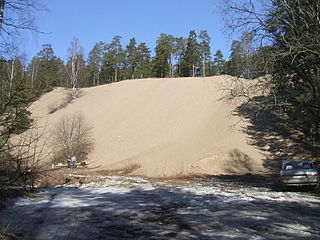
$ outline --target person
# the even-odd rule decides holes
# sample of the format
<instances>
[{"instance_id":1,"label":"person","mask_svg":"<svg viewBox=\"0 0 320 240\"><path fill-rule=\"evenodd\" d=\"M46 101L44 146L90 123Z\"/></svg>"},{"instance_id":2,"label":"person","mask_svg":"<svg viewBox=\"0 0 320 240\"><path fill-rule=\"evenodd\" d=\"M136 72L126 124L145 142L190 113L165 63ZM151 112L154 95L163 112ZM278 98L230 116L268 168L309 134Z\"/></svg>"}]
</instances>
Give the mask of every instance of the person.
<instances>
[{"instance_id":1,"label":"person","mask_svg":"<svg viewBox=\"0 0 320 240\"><path fill-rule=\"evenodd\" d=\"M70 168L77 168L77 165L76 156L72 156L70 159L70 157L67 159L69 167Z\"/></svg>"}]
</instances>

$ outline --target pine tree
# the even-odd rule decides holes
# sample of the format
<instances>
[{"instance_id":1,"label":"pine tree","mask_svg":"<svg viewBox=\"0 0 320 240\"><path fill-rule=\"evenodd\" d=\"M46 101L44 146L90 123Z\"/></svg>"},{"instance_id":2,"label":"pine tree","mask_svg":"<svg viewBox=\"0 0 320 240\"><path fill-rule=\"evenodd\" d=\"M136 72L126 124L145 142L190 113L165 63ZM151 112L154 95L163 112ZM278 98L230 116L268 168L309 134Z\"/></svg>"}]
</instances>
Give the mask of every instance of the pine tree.
<instances>
[{"instance_id":1,"label":"pine tree","mask_svg":"<svg viewBox=\"0 0 320 240\"><path fill-rule=\"evenodd\" d=\"M190 76L194 77L199 70L199 66L201 61L201 56L198 42L197 41L197 36L195 31L191 30L188 37L186 45L186 50L182 59L179 64L180 69L181 67L181 72L182 76L186 77L190 77Z\"/></svg>"},{"instance_id":2,"label":"pine tree","mask_svg":"<svg viewBox=\"0 0 320 240\"><path fill-rule=\"evenodd\" d=\"M121 72L120 70L124 68L125 56L125 54L121 44L121 38L123 37L116 35L113 39L111 43L106 45L106 49L103 60L102 72L102 76L104 77L106 83L116 82L122 79Z\"/></svg>"},{"instance_id":3,"label":"pine tree","mask_svg":"<svg viewBox=\"0 0 320 240\"><path fill-rule=\"evenodd\" d=\"M181 71L180 64L183 57L185 53L186 49L186 39L182 37L177 37L176 39L175 37L174 52L174 56L177 68L177 74L178 76L182 76Z\"/></svg>"},{"instance_id":4,"label":"pine tree","mask_svg":"<svg viewBox=\"0 0 320 240\"><path fill-rule=\"evenodd\" d=\"M1 85L0 90L0 145L6 143L12 133L20 133L28 129L29 125L30 127L31 120L29 119L30 113L27 108L31 102L34 98L32 91L26 86L26 82L24 69L23 65L19 59L13 59L11 60L2 60L0 63L0 69L3 77L0 82ZM2 146L0 146L1 150Z\"/></svg>"},{"instance_id":5,"label":"pine tree","mask_svg":"<svg viewBox=\"0 0 320 240\"><path fill-rule=\"evenodd\" d=\"M272 54L275 61L272 76L273 74L272 82L275 86L275 91L290 118L290 124L295 126L296 128L305 133L307 137L320 142L320 23L319 19L320 15L320 1L300 1L296 0L288 1L278 0L274 2L273 8L269 13L267 21L270 27L267 29L273 37L274 42Z\"/></svg>"},{"instance_id":6,"label":"pine tree","mask_svg":"<svg viewBox=\"0 0 320 240\"><path fill-rule=\"evenodd\" d=\"M125 51L126 57L126 65L128 72L128 74L129 78L133 79L134 77L135 71L138 64L138 60L137 43L135 38L131 38L129 43L126 47Z\"/></svg>"},{"instance_id":7,"label":"pine tree","mask_svg":"<svg viewBox=\"0 0 320 240\"><path fill-rule=\"evenodd\" d=\"M166 45L169 56L168 58L169 68L170 66L170 71L169 76L172 77L174 76L174 58L176 49L175 44L175 38L171 35L166 34L164 37L165 37Z\"/></svg>"},{"instance_id":8,"label":"pine tree","mask_svg":"<svg viewBox=\"0 0 320 240\"><path fill-rule=\"evenodd\" d=\"M220 49L218 49L215 54L214 57L214 65L216 69L217 74L220 75L223 73L223 69L225 61L223 58L223 55Z\"/></svg>"},{"instance_id":9,"label":"pine tree","mask_svg":"<svg viewBox=\"0 0 320 240\"><path fill-rule=\"evenodd\" d=\"M171 67L170 63L172 51L171 52L172 47L171 38L166 34L161 33L159 38L158 38L156 47L155 48L155 52L156 54L153 60L153 70L155 77L159 77L162 78L167 77L171 75Z\"/></svg>"},{"instance_id":10,"label":"pine tree","mask_svg":"<svg viewBox=\"0 0 320 240\"><path fill-rule=\"evenodd\" d=\"M207 32L208 31L202 30L199 35L199 38L201 41L199 45L199 49L201 57L202 65L202 69L203 75L205 78L206 74L206 68L207 64L211 57L210 43L211 39Z\"/></svg>"},{"instance_id":11,"label":"pine tree","mask_svg":"<svg viewBox=\"0 0 320 240\"><path fill-rule=\"evenodd\" d=\"M92 76L92 86L95 86L100 84L100 75L103 62L103 58L105 53L106 45L104 42L100 41L101 42L96 43L92 49L89 53L87 62L88 62L89 71L91 72Z\"/></svg>"},{"instance_id":12,"label":"pine tree","mask_svg":"<svg viewBox=\"0 0 320 240\"><path fill-rule=\"evenodd\" d=\"M62 61L55 55L53 50L51 44L45 44L41 46L43 47L32 60L28 68L29 82L34 91L38 95L43 92L50 91L53 87L60 86L64 85L63 78L65 78L65 74L64 65Z\"/></svg>"},{"instance_id":13,"label":"pine tree","mask_svg":"<svg viewBox=\"0 0 320 240\"><path fill-rule=\"evenodd\" d=\"M138 78L142 78L151 77L151 64L150 59L151 61L151 54L150 56L151 51L150 50L144 42L143 42L139 44L137 48L137 63L138 63L136 71L137 77Z\"/></svg>"},{"instance_id":14,"label":"pine tree","mask_svg":"<svg viewBox=\"0 0 320 240\"><path fill-rule=\"evenodd\" d=\"M227 66L228 66L226 70L227 70L227 74L234 76L241 77L244 71L244 61L243 61L241 45L240 41L236 40L234 40L231 45L231 50L230 59Z\"/></svg>"}]
</instances>

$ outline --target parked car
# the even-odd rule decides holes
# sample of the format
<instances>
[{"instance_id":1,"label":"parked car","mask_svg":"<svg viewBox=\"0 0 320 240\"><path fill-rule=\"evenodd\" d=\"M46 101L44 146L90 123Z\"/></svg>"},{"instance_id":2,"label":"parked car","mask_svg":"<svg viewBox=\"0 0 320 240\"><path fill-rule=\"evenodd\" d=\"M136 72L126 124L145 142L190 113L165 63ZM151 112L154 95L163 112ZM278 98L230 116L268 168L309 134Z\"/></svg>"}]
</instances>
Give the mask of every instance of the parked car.
<instances>
[{"instance_id":1,"label":"parked car","mask_svg":"<svg viewBox=\"0 0 320 240\"><path fill-rule=\"evenodd\" d=\"M295 160L291 159L293 160L286 160L282 162L282 166L280 172L280 181L283 188L284 189L285 189L291 186L311 186L315 188L317 188L319 184L319 175L316 168L315 167L314 163L310 160L303 159Z\"/></svg>"}]
</instances>

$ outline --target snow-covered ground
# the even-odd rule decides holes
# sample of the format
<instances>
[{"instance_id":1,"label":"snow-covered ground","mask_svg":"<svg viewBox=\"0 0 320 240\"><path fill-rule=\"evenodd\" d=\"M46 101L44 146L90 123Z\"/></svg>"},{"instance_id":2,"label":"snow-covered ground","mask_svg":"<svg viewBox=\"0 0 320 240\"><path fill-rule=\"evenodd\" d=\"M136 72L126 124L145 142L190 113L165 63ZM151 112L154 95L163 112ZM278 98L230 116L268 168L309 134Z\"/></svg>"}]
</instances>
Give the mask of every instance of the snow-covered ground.
<instances>
[{"instance_id":1,"label":"snow-covered ground","mask_svg":"<svg viewBox=\"0 0 320 240\"><path fill-rule=\"evenodd\" d=\"M105 177L98 183L84 184L80 186L50 188L41 193L35 198L23 198L13 199L9 201L5 210L0 213L0 225L20 234L22 239L37 239L41 240L54 239L165 239L320 239L320 197L306 192L278 192L266 187L257 187L216 179L209 179L150 181L145 179L132 177Z\"/></svg>"}]
</instances>

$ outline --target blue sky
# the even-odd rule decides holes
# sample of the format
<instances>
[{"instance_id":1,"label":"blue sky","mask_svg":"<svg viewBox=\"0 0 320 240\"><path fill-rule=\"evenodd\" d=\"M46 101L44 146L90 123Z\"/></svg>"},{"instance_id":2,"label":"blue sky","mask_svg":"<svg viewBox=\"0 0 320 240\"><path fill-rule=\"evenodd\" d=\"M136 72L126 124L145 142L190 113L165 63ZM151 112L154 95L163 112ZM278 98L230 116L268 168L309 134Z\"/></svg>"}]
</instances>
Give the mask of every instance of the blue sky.
<instances>
[{"instance_id":1,"label":"blue sky","mask_svg":"<svg viewBox=\"0 0 320 240\"><path fill-rule=\"evenodd\" d=\"M80 44L84 48L86 57L95 43L99 41L110 42L115 35L122 35L122 44L125 48L131 37L135 37L138 42L146 42L147 46L153 51L160 33L166 33L178 37L187 37L190 30L194 30L198 33L202 30L207 30L212 39L211 44L211 50L214 55L217 49L221 49L226 59L229 57L229 51L231 42L223 32L223 23L218 12L218 7L220 0L107 0L43 0L46 4L49 11L38 14L37 18L39 30L47 33L31 37L26 40L26 46L24 50L30 60L41 48L42 44L50 43L53 47L55 54L64 60L67 55L67 50L73 37L79 38Z\"/></svg>"}]
</instances>

